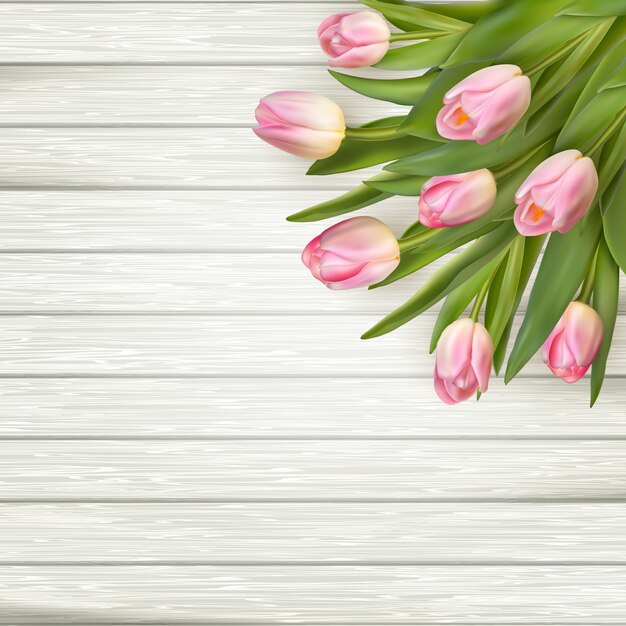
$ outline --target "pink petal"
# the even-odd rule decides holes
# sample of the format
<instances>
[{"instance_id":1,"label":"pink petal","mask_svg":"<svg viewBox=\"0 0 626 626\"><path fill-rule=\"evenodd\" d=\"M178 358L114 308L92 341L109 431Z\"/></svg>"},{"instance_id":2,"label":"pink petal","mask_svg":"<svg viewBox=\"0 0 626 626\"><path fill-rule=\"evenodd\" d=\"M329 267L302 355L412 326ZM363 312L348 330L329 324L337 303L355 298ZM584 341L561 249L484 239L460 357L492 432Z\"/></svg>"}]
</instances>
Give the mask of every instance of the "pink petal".
<instances>
[{"instance_id":1,"label":"pink petal","mask_svg":"<svg viewBox=\"0 0 626 626\"><path fill-rule=\"evenodd\" d=\"M438 373L442 378L448 381L454 381L471 361L472 347L474 328L474 322L468 318L463 318L452 323L444 330L438 342L436 350L436 365Z\"/></svg>"},{"instance_id":2,"label":"pink petal","mask_svg":"<svg viewBox=\"0 0 626 626\"><path fill-rule=\"evenodd\" d=\"M531 98L531 87L530 80L525 76L518 76L496 89L492 97L482 113L480 120L473 134L476 141L482 145L506 133L521 119L528 108Z\"/></svg>"},{"instance_id":3,"label":"pink petal","mask_svg":"<svg viewBox=\"0 0 626 626\"><path fill-rule=\"evenodd\" d=\"M471 74L446 93L444 99L444 103L449 103L465 91L480 92L485 92L492 91L506 82L509 81L522 74L521 70L518 66L514 65L501 64L481 69Z\"/></svg>"},{"instance_id":4,"label":"pink petal","mask_svg":"<svg viewBox=\"0 0 626 626\"><path fill-rule=\"evenodd\" d=\"M340 31L342 35L356 46L368 45L374 43L388 42L390 37L390 30L385 20L379 14L369 11L364 11L346 15L341 21L340 27Z\"/></svg>"},{"instance_id":5,"label":"pink petal","mask_svg":"<svg viewBox=\"0 0 626 626\"><path fill-rule=\"evenodd\" d=\"M320 236L317 236L307 244L302 253L301 259L305 266L309 267L311 258L315 253L318 257L320 255L321 251L319 244L320 240Z\"/></svg>"},{"instance_id":6,"label":"pink petal","mask_svg":"<svg viewBox=\"0 0 626 626\"><path fill-rule=\"evenodd\" d=\"M422 194L423 194L430 189L442 183L453 182L461 182L467 179L473 172L462 173L449 175L434 176L428 179L422 186L421 190Z\"/></svg>"},{"instance_id":7,"label":"pink petal","mask_svg":"<svg viewBox=\"0 0 626 626\"><path fill-rule=\"evenodd\" d=\"M518 190L515 197L517 203L520 203L524 197L529 193L532 187L548 184L560 179L563 174L583 155L577 150L565 150L550 157L537 166L530 174Z\"/></svg>"},{"instance_id":8,"label":"pink petal","mask_svg":"<svg viewBox=\"0 0 626 626\"><path fill-rule=\"evenodd\" d=\"M399 256L398 258L368 263L357 275L342 281L336 282L329 282L326 286L331 289L336 290L342 290L369 286L382 280L388 276L391 272L395 270L399 263Z\"/></svg>"},{"instance_id":9,"label":"pink petal","mask_svg":"<svg viewBox=\"0 0 626 626\"><path fill-rule=\"evenodd\" d=\"M451 396L453 400L457 403L465 401L470 398L475 394L477 390L477 386L465 387L460 387L451 382L444 379L444 383L447 393Z\"/></svg>"},{"instance_id":10,"label":"pink petal","mask_svg":"<svg viewBox=\"0 0 626 626\"><path fill-rule=\"evenodd\" d=\"M580 220L591 206L598 188L598 176L592 160L588 156L576 161L567 171L564 175L555 202L555 213L554 226L561 232L566 232Z\"/></svg>"},{"instance_id":11,"label":"pink petal","mask_svg":"<svg viewBox=\"0 0 626 626\"><path fill-rule=\"evenodd\" d=\"M266 126L258 128L252 128L256 135L271 145L297 156L314 160L326 158L337 151L343 139L343 134L339 132L311 130L306 127L278 126Z\"/></svg>"},{"instance_id":12,"label":"pink petal","mask_svg":"<svg viewBox=\"0 0 626 626\"><path fill-rule=\"evenodd\" d=\"M535 236L554 231L553 218L551 214L545 211L539 219L532 219L529 213L534 202L532 198L528 198L524 203L518 206L514 213L514 224L519 233L525 236Z\"/></svg>"},{"instance_id":13,"label":"pink petal","mask_svg":"<svg viewBox=\"0 0 626 626\"><path fill-rule=\"evenodd\" d=\"M440 399L445 403L449 405L453 405L458 403L459 401L455 400L448 392L444 381L437 373L436 369L435 367L434 380L435 391Z\"/></svg>"},{"instance_id":14,"label":"pink petal","mask_svg":"<svg viewBox=\"0 0 626 626\"><path fill-rule=\"evenodd\" d=\"M318 27L317 32L318 38L321 38L324 33L333 27L337 26L341 21L341 19L350 13L343 13L333 14L324 19Z\"/></svg>"},{"instance_id":15,"label":"pink petal","mask_svg":"<svg viewBox=\"0 0 626 626\"><path fill-rule=\"evenodd\" d=\"M382 42L359 47L355 47L340 55L329 59L329 66L334 67L354 68L363 67L367 67L377 64L385 55L389 48L389 42Z\"/></svg>"},{"instance_id":16,"label":"pink petal","mask_svg":"<svg viewBox=\"0 0 626 626\"><path fill-rule=\"evenodd\" d=\"M321 279L325 282L337 282L346 280L355 276L364 269L366 263L357 263L349 261L329 251L323 251L320 257L320 273Z\"/></svg>"},{"instance_id":17,"label":"pink petal","mask_svg":"<svg viewBox=\"0 0 626 626\"><path fill-rule=\"evenodd\" d=\"M489 380L491 374L493 355L493 343L491 337L485 327L479 323L475 323L472 345L472 351L471 362L474 373L478 382L478 388L483 392L487 392Z\"/></svg>"},{"instance_id":18,"label":"pink petal","mask_svg":"<svg viewBox=\"0 0 626 626\"><path fill-rule=\"evenodd\" d=\"M596 357L601 345L603 336L603 324L599 315L592 307L580 302L571 302L565 314L564 342L572 354L576 364L580 366L589 366Z\"/></svg>"},{"instance_id":19,"label":"pink petal","mask_svg":"<svg viewBox=\"0 0 626 626\"><path fill-rule=\"evenodd\" d=\"M445 226L456 226L470 222L486 214L492 207L495 201L497 192L495 180L489 170L484 169L471 173L465 181L455 187L447 199L445 208L439 217Z\"/></svg>"},{"instance_id":20,"label":"pink petal","mask_svg":"<svg viewBox=\"0 0 626 626\"><path fill-rule=\"evenodd\" d=\"M454 112L460 105L460 103L453 103L444 106L439 112L436 119L436 123L438 134L445 138L455 140L474 140L473 134L475 127L469 119L461 125L457 126L448 122Z\"/></svg>"},{"instance_id":21,"label":"pink petal","mask_svg":"<svg viewBox=\"0 0 626 626\"><path fill-rule=\"evenodd\" d=\"M338 105L326 97L308 92L300 91L279 91L264 97L261 101L275 116L286 124L318 130L329 131L345 131L345 125L344 115Z\"/></svg>"}]
</instances>

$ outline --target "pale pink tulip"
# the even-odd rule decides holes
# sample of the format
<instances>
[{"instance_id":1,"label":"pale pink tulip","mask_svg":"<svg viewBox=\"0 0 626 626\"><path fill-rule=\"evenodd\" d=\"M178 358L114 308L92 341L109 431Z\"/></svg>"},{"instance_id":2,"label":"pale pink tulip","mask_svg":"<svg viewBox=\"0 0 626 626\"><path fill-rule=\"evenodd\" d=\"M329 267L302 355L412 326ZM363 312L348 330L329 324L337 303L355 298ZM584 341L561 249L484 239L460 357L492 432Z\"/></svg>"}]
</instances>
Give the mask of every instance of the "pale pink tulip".
<instances>
[{"instance_id":1,"label":"pale pink tulip","mask_svg":"<svg viewBox=\"0 0 626 626\"><path fill-rule=\"evenodd\" d=\"M444 105L437 117L436 123L439 134L444 137L455 140L473 140L480 144L484 144L508 132L522 117L528 108L531 97L531 86L529 78L524 76L520 68L514 65L497 65L482 69L468 76L445 94L443 101Z\"/></svg>"},{"instance_id":2,"label":"pale pink tulip","mask_svg":"<svg viewBox=\"0 0 626 626\"><path fill-rule=\"evenodd\" d=\"M332 226L310 242L303 251L302 260L314 277L331 289L338 290L369 286L385 278L398 266L400 255L398 243L392 231L382 222L372 217L363 216L345 220Z\"/></svg>"},{"instance_id":3,"label":"pale pink tulip","mask_svg":"<svg viewBox=\"0 0 626 626\"><path fill-rule=\"evenodd\" d=\"M317 30L320 46L329 58L329 65L336 67L354 68L374 65L383 58L389 48L390 30L384 19L379 14L368 11L363 11L356 13L342 13L329 16L320 25Z\"/></svg>"},{"instance_id":4,"label":"pale pink tulip","mask_svg":"<svg viewBox=\"0 0 626 626\"><path fill-rule=\"evenodd\" d=\"M589 157L585 157L577 150L572 149L555 154L540 164L529 176L516 193L515 200L518 205L513 218L517 229L522 235L529 236L539 235L555 231L566 232L580 220L590 207L598 188L598 177L594 163Z\"/></svg>"},{"instance_id":5,"label":"pale pink tulip","mask_svg":"<svg viewBox=\"0 0 626 626\"><path fill-rule=\"evenodd\" d=\"M280 91L264 97L256 108L255 117L261 128L252 129L260 138L272 145L297 156L312 159L322 159L330 156L337 151L345 135L346 126L342 110L338 105L326 97L304 91Z\"/></svg>"},{"instance_id":6,"label":"pale pink tulip","mask_svg":"<svg viewBox=\"0 0 626 626\"><path fill-rule=\"evenodd\" d=\"M472 221L486 214L492 207L495 201L497 191L494 177L488 169L481 169L476 171L452 175L432 177L423 185L418 203L419 213L419 221L426 226L432 228L438 228L461 225Z\"/></svg>"},{"instance_id":7,"label":"pale pink tulip","mask_svg":"<svg viewBox=\"0 0 626 626\"><path fill-rule=\"evenodd\" d=\"M443 331L436 348L436 359L434 375L435 390L440 399L447 404L455 404L466 400L472 396L478 391L487 392L492 365L493 346L491 338L484 325L467 318L455 321Z\"/></svg>"},{"instance_id":8,"label":"pale pink tulip","mask_svg":"<svg viewBox=\"0 0 626 626\"><path fill-rule=\"evenodd\" d=\"M581 302L575 301L570 303L567 309L546 341L542 350L543 359L553 373L567 383L573 383L579 380L587 371L598 354L603 338L603 323L598 313L590 306Z\"/></svg>"}]
</instances>

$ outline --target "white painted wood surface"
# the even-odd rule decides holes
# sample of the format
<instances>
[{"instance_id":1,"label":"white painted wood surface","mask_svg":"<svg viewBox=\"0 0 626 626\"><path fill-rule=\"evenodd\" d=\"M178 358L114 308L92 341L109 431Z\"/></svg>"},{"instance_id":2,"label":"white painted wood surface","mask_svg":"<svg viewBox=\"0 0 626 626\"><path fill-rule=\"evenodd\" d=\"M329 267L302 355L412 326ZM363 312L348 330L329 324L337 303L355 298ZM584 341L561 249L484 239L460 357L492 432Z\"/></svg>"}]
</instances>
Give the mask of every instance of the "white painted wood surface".
<instances>
[{"instance_id":1,"label":"white painted wood surface","mask_svg":"<svg viewBox=\"0 0 626 626\"><path fill-rule=\"evenodd\" d=\"M365 174L305 179L306 164L260 143L251 131L255 101L267 92L287 88L317 90L339 102L351 124L402 113L403 108L353 95L328 77L313 29L328 13L357 9L357 3L320 1L86 2L5 2L0 4L0 510L0 624L162 625L231 626L289 623L320 626L472 624L593 625L622 623L626 614L626 414L626 324L620 316L605 391L591 412L586 381L570 387L552 378L538 358L507 388L496 378L480 402L444 408L434 396L427 345L434 318L430 314L388 337L362 343L358 335L414 290L429 272L378 292L330 293L311 280L297 258L303 245L328 224L290 224L284 216L343 192ZM394 198L360 212L382 218L399 234L416 216L416 198Z\"/></svg>"}]
</instances>

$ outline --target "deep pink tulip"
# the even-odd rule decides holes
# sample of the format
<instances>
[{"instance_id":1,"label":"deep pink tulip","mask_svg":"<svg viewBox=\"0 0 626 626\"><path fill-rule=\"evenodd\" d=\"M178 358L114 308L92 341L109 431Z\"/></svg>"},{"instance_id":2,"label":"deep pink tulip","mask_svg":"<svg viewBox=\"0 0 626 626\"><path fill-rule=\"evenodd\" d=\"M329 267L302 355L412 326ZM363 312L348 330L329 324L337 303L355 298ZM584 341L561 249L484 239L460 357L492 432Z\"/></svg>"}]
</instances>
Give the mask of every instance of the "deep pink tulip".
<instances>
[{"instance_id":1,"label":"deep pink tulip","mask_svg":"<svg viewBox=\"0 0 626 626\"><path fill-rule=\"evenodd\" d=\"M542 350L543 359L553 373L567 383L573 383L579 380L588 370L598 353L603 339L603 323L598 313L590 306L581 302L575 301L569 304L567 309L546 341Z\"/></svg>"},{"instance_id":2,"label":"deep pink tulip","mask_svg":"<svg viewBox=\"0 0 626 626\"><path fill-rule=\"evenodd\" d=\"M515 200L518 206L514 215L514 221L517 229L522 235L529 236L539 235L554 231L566 232L580 220L590 207L598 187L598 177L594 163L589 157L585 157L577 150L566 150L550 157L535 168L516 193Z\"/></svg>"},{"instance_id":3,"label":"deep pink tulip","mask_svg":"<svg viewBox=\"0 0 626 626\"><path fill-rule=\"evenodd\" d=\"M488 169L481 169L476 171L453 175L432 177L423 185L418 203L419 213L419 221L426 226L432 228L438 228L461 225L472 221L482 216L490 210L495 202L497 190L494 177Z\"/></svg>"},{"instance_id":4,"label":"deep pink tulip","mask_svg":"<svg viewBox=\"0 0 626 626\"><path fill-rule=\"evenodd\" d=\"M335 14L328 17L321 23L317 30L320 46L328 56L330 66L350 68L364 67L373 65L380 61L389 49L390 30L383 17L369 10L356 13L347 13Z\"/></svg>"},{"instance_id":5,"label":"deep pink tulip","mask_svg":"<svg viewBox=\"0 0 626 626\"><path fill-rule=\"evenodd\" d=\"M440 399L447 404L455 404L466 400L472 396L478 391L487 392L492 365L493 346L491 338L484 325L467 318L455 321L443 331L436 348L436 361L434 374L435 390Z\"/></svg>"},{"instance_id":6,"label":"deep pink tulip","mask_svg":"<svg viewBox=\"0 0 626 626\"><path fill-rule=\"evenodd\" d=\"M363 216L345 220L332 226L310 242L303 251L302 260L314 277L331 289L338 290L369 286L385 278L398 266L400 255L397 239L389 228L383 222L371 217Z\"/></svg>"},{"instance_id":7,"label":"deep pink tulip","mask_svg":"<svg viewBox=\"0 0 626 626\"><path fill-rule=\"evenodd\" d=\"M529 78L524 76L520 68L514 65L497 65L482 69L468 76L445 94L443 101L444 105L437 117L437 128L440 135L453 140L473 140L480 144L484 144L508 132L521 118L529 107L531 96L531 86Z\"/></svg>"},{"instance_id":8,"label":"deep pink tulip","mask_svg":"<svg viewBox=\"0 0 626 626\"><path fill-rule=\"evenodd\" d=\"M337 151L345 135L346 126L342 110L337 104L324 96L302 91L281 91L268 95L262 99L256 109L255 116L261 127L253 129L257 136L272 145L297 156L312 159L322 159L330 156Z\"/></svg>"}]
</instances>

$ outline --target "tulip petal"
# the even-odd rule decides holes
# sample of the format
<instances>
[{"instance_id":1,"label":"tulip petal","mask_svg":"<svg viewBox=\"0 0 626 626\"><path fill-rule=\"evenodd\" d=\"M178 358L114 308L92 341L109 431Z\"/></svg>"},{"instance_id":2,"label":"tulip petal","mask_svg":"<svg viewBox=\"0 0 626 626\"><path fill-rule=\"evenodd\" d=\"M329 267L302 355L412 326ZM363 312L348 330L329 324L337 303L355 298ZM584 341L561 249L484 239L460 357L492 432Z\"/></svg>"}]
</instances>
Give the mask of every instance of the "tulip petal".
<instances>
[{"instance_id":1,"label":"tulip petal","mask_svg":"<svg viewBox=\"0 0 626 626\"><path fill-rule=\"evenodd\" d=\"M285 124L300 127L324 131L345 131L345 119L339 106L331 100L321 95L300 91L279 91L264 97L261 101L272 113Z\"/></svg>"},{"instance_id":2,"label":"tulip petal","mask_svg":"<svg viewBox=\"0 0 626 626\"><path fill-rule=\"evenodd\" d=\"M603 331L603 325L600 317L593 308L580 302L572 302L565 313L566 319L563 335L564 341L578 366L589 366L596 357L602 343Z\"/></svg>"},{"instance_id":3,"label":"tulip petal","mask_svg":"<svg viewBox=\"0 0 626 626\"><path fill-rule=\"evenodd\" d=\"M473 123L468 119L463 123L459 125L455 125L451 121L455 111L460 107L460 103L453 102L444 106L439 112L436 119L436 125L439 135L445 138L455 140L474 140L473 134L475 127Z\"/></svg>"},{"instance_id":4,"label":"tulip petal","mask_svg":"<svg viewBox=\"0 0 626 626\"><path fill-rule=\"evenodd\" d=\"M435 368L434 381L435 391L440 399L445 403L449 405L456 405L459 401L455 399L448 393L446 384L444 380L438 375Z\"/></svg>"},{"instance_id":5,"label":"tulip petal","mask_svg":"<svg viewBox=\"0 0 626 626\"><path fill-rule=\"evenodd\" d=\"M390 31L388 26L384 19L378 14L370 11L362 11L357 13L347 14L342 18L340 26L340 31L342 35L356 46L361 46L368 45L373 43L388 42L390 37Z\"/></svg>"},{"instance_id":6,"label":"tulip petal","mask_svg":"<svg viewBox=\"0 0 626 626\"><path fill-rule=\"evenodd\" d=\"M580 220L590 207L592 203L598 188L598 176L592 160L587 156L575 162L567 171L562 178L560 187L555 202L555 212L554 227L561 232L566 232Z\"/></svg>"},{"instance_id":7,"label":"tulip petal","mask_svg":"<svg viewBox=\"0 0 626 626\"><path fill-rule=\"evenodd\" d=\"M320 257L320 273L321 279L325 282L338 282L346 280L355 276L364 269L366 263L357 263L347 260L340 256L330 251L323 251Z\"/></svg>"},{"instance_id":8,"label":"tulip petal","mask_svg":"<svg viewBox=\"0 0 626 626\"><path fill-rule=\"evenodd\" d=\"M517 65L502 64L481 69L471 74L461 81L446 93L444 99L444 103L448 103L460 96L464 91L479 92L487 92L492 91L501 85L523 74L521 70Z\"/></svg>"},{"instance_id":9,"label":"tulip petal","mask_svg":"<svg viewBox=\"0 0 626 626\"><path fill-rule=\"evenodd\" d=\"M385 55L389 48L389 44L387 40L386 42L375 43L368 45L351 48L344 53L329 59L328 64L332 67L354 68L371 66L379 62Z\"/></svg>"},{"instance_id":10,"label":"tulip petal","mask_svg":"<svg viewBox=\"0 0 626 626\"><path fill-rule=\"evenodd\" d=\"M561 178L564 173L583 155L577 150L566 150L552 156L545 160L534 169L517 191L515 197L517 203L520 203L533 187L554 182Z\"/></svg>"},{"instance_id":11,"label":"tulip petal","mask_svg":"<svg viewBox=\"0 0 626 626\"><path fill-rule=\"evenodd\" d=\"M320 241L320 236L317 236L307 244L302 253L301 259L305 266L309 266L311 258L315 253L318 257L320 255L321 251L319 243Z\"/></svg>"},{"instance_id":12,"label":"tulip petal","mask_svg":"<svg viewBox=\"0 0 626 626\"><path fill-rule=\"evenodd\" d=\"M343 13L333 14L324 19L317 28L317 34L320 39L327 31L331 30L337 30L332 27L338 26L342 19L350 13Z\"/></svg>"},{"instance_id":13,"label":"tulip petal","mask_svg":"<svg viewBox=\"0 0 626 626\"><path fill-rule=\"evenodd\" d=\"M477 380L478 388L483 392L487 391L492 368L493 354L493 343L491 337L485 327L481 323L476 323L475 325L472 343L472 353L471 362L473 371Z\"/></svg>"},{"instance_id":14,"label":"tulip petal","mask_svg":"<svg viewBox=\"0 0 626 626\"><path fill-rule=\"evenodd\" d=\"M473 336L474 332L474 322L468 318L463 318L452 323L444 330L437 345L436 354L437 371L442 378L449 381L455 380L471 361Z\"/></svg>"},{"instance_id":15,"label":"tulip petal","mask_svg":"<svg viewBox=\"0 0 626 626\"><path fill-rule=\"evenodd\" d=\"M343 139L343 133L328 131L313 130L301 127L277 126L267 126L251 129L264 141L280 149L300 157L317 160L329 157L337 151Z\"/></svg>"},{"instance_id":16,"label":"tulip petal","mask_svg":"<svg viewBox=\"0 0 626 626\"><path fill-rule=\"evenodd\" d=\"M470 173L461 184L457 184L448 197L444 211L440 215L440 220L444 226L456 226L470 222L482 216L491 209L496 200L497 190L495 180L490 172L485 169Z\"/></svg>"},{"instance_id":17,"label":"tulip petal","mask_svg":"<svg viewBox=\"0 0 626 626\"><path fill-rule=\"evenodd\" d=\"M330 289L337 290L342 290L369 286L382 280L388 276L391 272L395 270L399 263L399 258L367 263L360 272L348 279L336 282L330 282L325 285Z\"/></svg>"}]
</instances>

